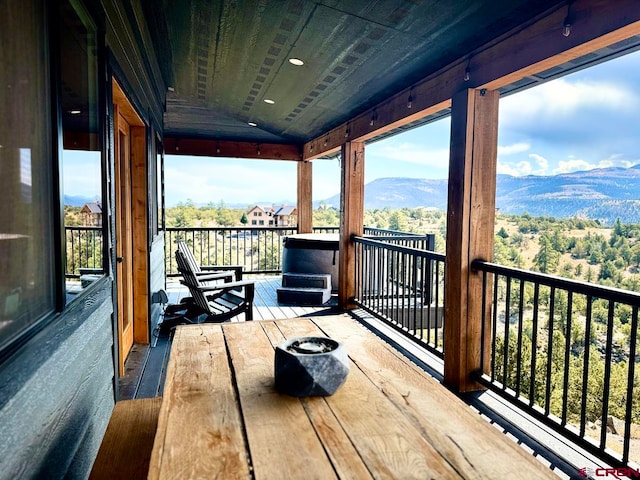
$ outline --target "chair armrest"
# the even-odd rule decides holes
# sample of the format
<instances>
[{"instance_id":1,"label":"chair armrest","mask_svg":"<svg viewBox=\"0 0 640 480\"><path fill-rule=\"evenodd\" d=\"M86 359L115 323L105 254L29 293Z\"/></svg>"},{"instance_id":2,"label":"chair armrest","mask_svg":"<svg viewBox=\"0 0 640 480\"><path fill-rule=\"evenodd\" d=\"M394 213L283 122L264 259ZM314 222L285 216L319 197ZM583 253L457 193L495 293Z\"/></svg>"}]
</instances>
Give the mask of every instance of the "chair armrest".
<instances>
[{"instance_id":1,"label":"chair armrest","mask_svg":"<svg viewBox=\"0 0 640 480\"><path fill-rule=\"evenodd\" d=\"M207 265L203 266L200 266L200 268L203 272L208 271L215 271L224 270L233 271L235 274L236 280L242 280L243 274L244 266L240 265Z\"/></svg>"},{"instance_id":2,"label":"chair armrest","mask_svg":"<svg viewBox=\"0 0 640 480\"><path fill-rule=\"evenodd\" d=\"M202 272L200 273L196 273L196 278L197 276L198 281L205 282L212 280L227 279L233 282L234 277L234 273L230 271L222 271L219 273L206 273Z\"/></svg>"},{"instance_id":3,"label":"chair armrest","mask_svg":"<svg viewBox=\"0 0 640 480\"><path fill-rule=\"evenodd\" d=\"M182 284L188 287L195 288L203 292L207 292L221 290L228 290L237 288L242 287L249 287L253 290L255 282L251 281L244 281L230 282L221 284L211 285L205 285L195 286L181 279L181 284Z\"/></svg>"}]
</instances>

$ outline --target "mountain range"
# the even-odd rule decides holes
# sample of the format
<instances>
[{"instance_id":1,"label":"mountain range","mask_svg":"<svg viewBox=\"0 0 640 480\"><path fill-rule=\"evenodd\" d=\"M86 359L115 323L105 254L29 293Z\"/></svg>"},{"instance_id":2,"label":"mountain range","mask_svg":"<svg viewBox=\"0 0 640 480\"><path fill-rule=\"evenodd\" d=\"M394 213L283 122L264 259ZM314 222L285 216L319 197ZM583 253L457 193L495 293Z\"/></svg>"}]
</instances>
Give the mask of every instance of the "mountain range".
<instances>
[{"instance_id":1,"label":"mountain range","mask_svg":"<svg viewBox=\"0 0 640 480\"><path fill-rule=\"evenodd\" d=\"M551 216L559 218L582 217L600 221L603 225L612 225L618 217L622 223L640 223L640 165L629 168L606 168L548 176L528 176L518 177L501 174L497 175L496 198L496 207L501 213L520 215L526 213L535 216ZM445 210L447 201L447 179L379 178L365 185L365 209L379 209L387 207L392 209L424 207ZM323 201L330 206L339 207L339 194Z\"/></svg>"}]
</instances>

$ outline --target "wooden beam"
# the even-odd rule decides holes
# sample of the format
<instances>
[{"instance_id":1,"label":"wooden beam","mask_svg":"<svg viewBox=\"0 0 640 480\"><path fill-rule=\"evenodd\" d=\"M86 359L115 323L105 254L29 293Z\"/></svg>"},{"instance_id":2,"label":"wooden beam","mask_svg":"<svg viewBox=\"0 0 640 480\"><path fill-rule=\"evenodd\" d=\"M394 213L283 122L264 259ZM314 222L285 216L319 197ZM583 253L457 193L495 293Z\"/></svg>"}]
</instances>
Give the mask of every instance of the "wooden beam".
<instances>
[{"instance_id":1,"label":"wooden beam","mask_svg":"<svg viewBox=\"0 0 640 480\"><path fill-rule=\"evenodd\" d=\"M168 137L164 139L164 144L165 154L176 155L186 155L216 157L257 159L274 160L283 160L300 161L302 156L300 145L294 144L278 144L247 142L219 141L212 139L188 139Z\"/></svg>"},{"instance_id":2,"label":"wooden beam","mask_svg":"<svg viewBox=\"0 0 640 480\"><path fill-rule=\"evenodd\" d=\"M364 193L364 142L347 142L342 147L341 184L341 194L340 209L341 213L340 228L338 290L338 301L340 306L345 309L355 308L353 301L355 293L355 246L351 241L351 235L363 235Z\"/></svg>"},{"instance_id":3,"label":"wooden beam","mask_svg":"<svg viewBox=\"0 0 640 480\"><path fill-rule=\"evenodd\" d=\"M468 89L454 96L452 104L452 113L447 224L447 237L445 269L446 279L444 341L445 345L444 382L460 392L482 388L471 380L470 374L480 368L482 321L482 306L481 302L482 276L469 268L473 259L492 260L494 234L498 112L499 93L495 91L476 90Z\"/></svg>"},{"instance_id":4,"label":"wooden beam","mask_svg":"<svg viewBox=\"0 0 640 480\"><path fill-rule=\"evenodd\" d=\"M297 217L298 233L312 233L313 229L313 215L312 192L312 162L298 162L297 167Z\"/></svg>"},{"instance_id":5,"label":"wooden beam","mask_svg":"<svg viewBox=\"0 0 640 480\"><path fill-rule=\"evenodd\" d=\"M640 35L640 9L636 0L581 0L572 4L573 29L569 37L562 36L563 21L567 14L567 7L563 6L508 33L418 82L364 113L308 142L303 146L303 159L308 160L336 152L344 141L364 141L403 125L450 107L450 99L463 88L495 90L533 74L544 71L636 35ZM469 71L469 81L464 80L467 67Z\"/></svg>"}]
</instances>

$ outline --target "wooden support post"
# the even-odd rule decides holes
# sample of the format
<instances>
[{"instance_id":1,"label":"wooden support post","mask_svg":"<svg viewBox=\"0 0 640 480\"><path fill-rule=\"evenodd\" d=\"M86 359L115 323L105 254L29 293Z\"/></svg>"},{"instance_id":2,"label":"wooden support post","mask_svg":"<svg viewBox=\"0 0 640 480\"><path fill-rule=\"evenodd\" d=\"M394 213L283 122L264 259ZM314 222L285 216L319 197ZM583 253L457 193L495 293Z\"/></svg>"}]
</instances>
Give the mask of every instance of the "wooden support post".
<instances>
[{"instance_id":1,"label":"wooden support post","mask_svg":"<svg viewBox=\"0 0 640 480\"><path fill-rule=\"evenodd\" d=\"M444 339L444 380L447 385L459 391L477 390L481 388L469 375L480 368L481 339L482 331L481 298L482 276L470 270L471 261L475 259L492 260L494 234L498 112L499 95L497 91L475 90L464 90L453 97L452 104L447 226L445 314Z\"/></svg>"},{"instance_id":2,"label":"wooden support post","mask_svg":"<svg viewBox=\"0 0 640 480\"><path fill-rule=\"evenodd\" d=\"M364 142L348 142L342 145L341 188L341 195L340 208L341 212L339 254L339 270L338 301L340 306L345 309L355 308L353 301L355 293L355 248L350 239L352 234L363 235L364 191Z\"/></svg>"},{"instance_id":3,"label":"wooden support post","mask_svg":"<svg viewBox=\"0 0 640 480\"><path fill-rule=\"evenodd\" d=\"M312 233L313 229L312 185L312 162L308 161L299 161L297 167L297 217L298 233Z\"/></svg>"}]
</instances>

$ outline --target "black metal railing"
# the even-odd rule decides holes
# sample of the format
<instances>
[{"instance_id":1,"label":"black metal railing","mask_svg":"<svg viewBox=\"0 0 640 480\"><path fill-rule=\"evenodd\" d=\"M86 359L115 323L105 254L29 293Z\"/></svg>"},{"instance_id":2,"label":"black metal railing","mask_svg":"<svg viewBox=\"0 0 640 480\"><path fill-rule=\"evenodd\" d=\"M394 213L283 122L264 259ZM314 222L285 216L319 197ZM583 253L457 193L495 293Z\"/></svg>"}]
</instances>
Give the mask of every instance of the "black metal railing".
<instances>
[{"instance_id":1,"label":"black metal railing","mask_svg":"<svg viewBox=\"0 0 640 480\"><path fill-rule=\"evenodd\" d=\"M102 271L103 251L103 244L102 227L98 226L65 226L66 252L66 270L65 274L67 278L79 278L84 271Z\"/></svg>"},{"instance_id":2,"label":"black metal railing","mask_svg":"<svg viewBox=\"0 0 640 480\"><path fill-rule=\"evenodd\" d=\"M259 227L255 228L227 227L201 228L197 227L166 228L165 243L165 266L167 276L177 275L177 267L174 256L178 240L186 241L201 265L243 265L245 272L256 273L279 273L281 269L281 261L283 245L283 237L296 233L297 228L279 227Z\"/></svg>"},{"instance_id":3,"label":"black metal railing","mask_svg":"<svg viewBox=\"0 0 640 480\"><path fill-rule=\"evenodd\" d=\"M297 233L297 227L255 227L251 228L241 227L170 227L165 229L165 268L168 276L177 275L177 268L175 264L174 253L177 247L177 239L185 240L193 251L198 261L204 265L243 265L247 273L281 273L281 263L283 247L283 237ZM433 235L422 235L368 227L364 227L365 235L377 238L400 245L428 249L429 242L433 242ZM314 233L339 233L339 226L321 226L313 228Z\"/></svg>"},{"instance_id":4,"label":"black metal railing","mask_svg":"<svg viewBox=\"0 0 640 480\"><path fill-rule=\"evenodd\" d=\"M406 335L414 341L439 356L443 357L444 293L445 280L444 275L445 255L432 251L434 240L433 235L423 236L401 235L370 237L352 237L355 247L355 302L365 310L386 322Z\"/></svg>"},{"instance_id":5,"label":"black metal railing","mask_svg":"<svg viewBox=\"0 0 640 480\"><path fill-rule=\"evenodd\" d=\"M640 458L633 458L631 445L638 442L640 427L640 379L636 370L637 355L638 311L640 307L640 294L474 260L472 268L482 273L483 290L482 299L483 324L480 382L583 447L615 465L627 465L629 461L638 462Z\"/></svg>"}]
</instances>

